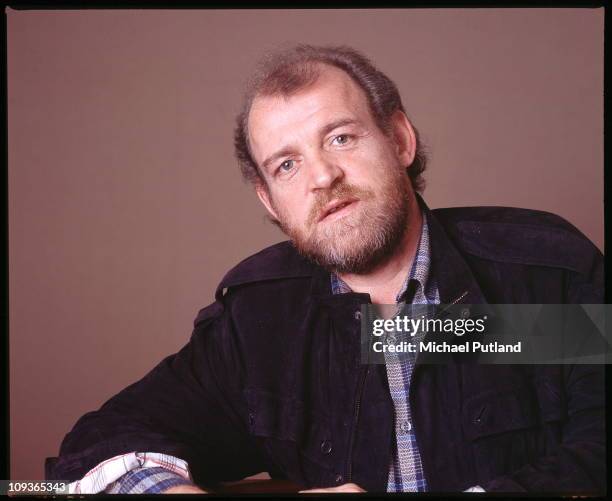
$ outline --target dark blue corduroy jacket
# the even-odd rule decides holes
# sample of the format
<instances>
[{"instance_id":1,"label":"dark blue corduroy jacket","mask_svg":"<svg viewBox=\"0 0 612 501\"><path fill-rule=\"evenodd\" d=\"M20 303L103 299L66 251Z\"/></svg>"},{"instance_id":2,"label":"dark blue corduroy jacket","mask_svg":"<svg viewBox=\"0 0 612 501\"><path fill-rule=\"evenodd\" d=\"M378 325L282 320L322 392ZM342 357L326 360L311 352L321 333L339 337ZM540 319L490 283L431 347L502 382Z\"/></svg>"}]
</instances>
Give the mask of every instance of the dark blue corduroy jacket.
<instances>
[{"instance_id":1,"label":"dark blue corduroy jacket","mask_svg":"<svg viewBox=\"0 0 612 501\"><path fill-rule=\"evenodd\" d=\"M104 459L134 450L167 453L187 460L196 481L206 487L266 470L308 488L355 482L368 491L385 491L393 442L394 413L384 366L360 364L359 305L370 301L366 293L331 294L329 273L300 257L288 242L265 249L232 269L218 286L215 302L199 312L190 342L176 354L166 358L145 377L113 397L98 410L82 417L63 441L59 457L46 460L48 479L76 480ZM452 357L447 364L416 365L411 384L410 398L414 427L429 489L438 492L457 492L478 484L488 491L602 493L605 488L604 377L603 366L567 366L483 365L454 363ZM603 268L601 252L573 226L556 215L514 208L482 207L427 210L429 216L432 264L442 303L603 303Z\"/></svg>"}]
</instances>

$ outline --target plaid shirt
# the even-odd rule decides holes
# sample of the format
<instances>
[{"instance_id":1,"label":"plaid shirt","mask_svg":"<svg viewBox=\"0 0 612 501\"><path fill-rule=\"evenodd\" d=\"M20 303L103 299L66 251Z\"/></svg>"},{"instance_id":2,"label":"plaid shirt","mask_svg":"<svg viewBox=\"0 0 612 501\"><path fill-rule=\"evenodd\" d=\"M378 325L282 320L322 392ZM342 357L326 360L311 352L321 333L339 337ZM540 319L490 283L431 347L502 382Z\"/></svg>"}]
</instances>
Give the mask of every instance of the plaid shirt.
<instances>
[{"instance_id":1,"label":"plaid shirt","mask_svg":"<svg viewBox=\"0 0 612 501\"><path fill-rule=\"evenodd\" d=\"M395 416L395 435L396 439L389 469L387 492L417 492L427 491L427 486L413 429L409 401L410 381L414 365L415 355L402 355L395 353L385 352L385 362L390 392L394 404ZM429 232L425 214L424 213L421 235L413 263L406 279L396 298L396 303L427 304L439 304L440 300L436 282L429 274L430 260ZM331 274L332 293L337 294L351 292L350 287L336 275ZM396 333L392 337L400 336Z\"/></svg>"}]
</instances>

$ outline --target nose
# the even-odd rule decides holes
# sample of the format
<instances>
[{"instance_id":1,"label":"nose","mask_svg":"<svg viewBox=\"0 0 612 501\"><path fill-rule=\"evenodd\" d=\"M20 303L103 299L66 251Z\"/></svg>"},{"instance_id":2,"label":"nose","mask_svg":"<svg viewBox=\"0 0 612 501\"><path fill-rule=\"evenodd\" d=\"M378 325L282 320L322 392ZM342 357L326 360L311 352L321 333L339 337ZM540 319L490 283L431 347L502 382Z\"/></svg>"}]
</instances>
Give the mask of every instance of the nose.
<instances>
[{"instance_id":1,"label":"nose","mask_svg":"<svg viewBox=\"0 0 612 501\"><path fill-rule=\"evenodd\" d=\"M344 171L338 164L333 157L321 153L317 158L313 159L311 166L311 186L313 190L320 189L328 189L344 176Z\"/></svg>"}]
</instances>

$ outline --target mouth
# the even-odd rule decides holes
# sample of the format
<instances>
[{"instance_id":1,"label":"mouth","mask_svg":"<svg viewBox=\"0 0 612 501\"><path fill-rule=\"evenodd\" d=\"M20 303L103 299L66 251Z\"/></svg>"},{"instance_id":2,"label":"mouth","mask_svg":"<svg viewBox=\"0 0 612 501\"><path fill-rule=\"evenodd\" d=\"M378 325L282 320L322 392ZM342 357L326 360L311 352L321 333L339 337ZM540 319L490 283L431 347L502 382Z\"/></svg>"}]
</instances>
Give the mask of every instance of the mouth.
<instances>
[{"instance_id":1,"label":"mouth","mask_svg":"<svg viewBox=\"0 0 612 501\"><path fill-rule=\"evenodd\" d=\"M340 218L347 214L351 211L358 201L357 199L345 199L343 200L335 200L326 205L323 210L320 217L318 222L329 221L335 220Z\"/></svg>"}]
</instances>

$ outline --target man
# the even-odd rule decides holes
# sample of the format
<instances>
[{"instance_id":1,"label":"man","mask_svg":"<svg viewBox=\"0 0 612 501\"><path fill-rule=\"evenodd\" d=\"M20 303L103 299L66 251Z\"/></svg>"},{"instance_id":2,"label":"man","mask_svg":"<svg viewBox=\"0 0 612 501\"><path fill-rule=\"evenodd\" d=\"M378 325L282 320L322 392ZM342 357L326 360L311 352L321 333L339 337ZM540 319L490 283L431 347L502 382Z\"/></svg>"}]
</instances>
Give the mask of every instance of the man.
<instances>
[{"instance_id":1,"label":"man","mask_svg":"<svg viewBox=\"0 0 612 501\"><path fill-rule=\"evenodd\" d=\"M48 478L71 480L76 492L195 492L264 471L291 480L306 490L341 491L467 491L596 493L605 491L604 392L601 366L518 366L450 363L431 365L390 357L384 366L360 363L360 305L367 303L477 304L484 303L603 303L602 255L577 229L555 215L529 210L483 207L429 210L419 195L425 163L416 130L407 117L395 85L353 49L301 46L268 57L253 80L236 128L235 146L244 176L251 181L271 218L292 239L252 255L229 272L217 288L215 302L199 312L191 340L180 352L165 359L148 375L78 421L63 443L58 457L47 461Z\"/></svg>"}]
</instances>

